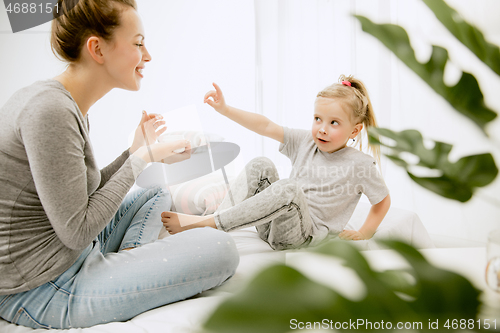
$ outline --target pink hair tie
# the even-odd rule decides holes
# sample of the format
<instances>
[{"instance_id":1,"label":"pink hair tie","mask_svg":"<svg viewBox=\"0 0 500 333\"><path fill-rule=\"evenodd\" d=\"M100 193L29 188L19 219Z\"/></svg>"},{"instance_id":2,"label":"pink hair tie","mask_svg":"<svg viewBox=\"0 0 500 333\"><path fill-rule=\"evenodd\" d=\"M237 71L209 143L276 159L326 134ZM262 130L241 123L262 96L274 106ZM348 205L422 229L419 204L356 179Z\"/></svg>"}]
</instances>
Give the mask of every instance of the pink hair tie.
<instances>
[{"instance_id":1,"label":"pink hair tie","mask_svg":"<svg viewBox=\"0 0 500 333\"><path fill-rule=\"evenodd\" d=\"M342 81L341 83L344 85L352 87L351 86L351 82L347 81Z\"/></svg>"}]
</instances>

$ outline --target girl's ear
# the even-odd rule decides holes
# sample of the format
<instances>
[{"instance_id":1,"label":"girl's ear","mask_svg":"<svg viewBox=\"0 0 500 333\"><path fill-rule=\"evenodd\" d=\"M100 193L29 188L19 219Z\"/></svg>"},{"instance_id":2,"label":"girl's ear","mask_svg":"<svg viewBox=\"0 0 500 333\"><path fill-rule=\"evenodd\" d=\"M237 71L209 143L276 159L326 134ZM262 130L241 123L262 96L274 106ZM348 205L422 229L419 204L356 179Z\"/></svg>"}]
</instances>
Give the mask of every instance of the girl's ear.
<instances>
[{"instance_id":1,"label":"girl's ear","mask_svg":"<svg viewBox=\"0 0 500 333\"><path fill-rule=\"evenodd\" d=\"M357 123L359 124L356 124L350 136L349 137L350 139L354 139L360 133L363 128L363 124L361 123Z\"/></svg>"},{"instance_id":2,"label":"girl's ear","mask_svg":"<svg viewBox=\"0 0 500 333\"><path fill-rule=\"evenodd\" d=\"M100 38L95 36L92 36L87 39L86 45L86 50L89 54L91 58L95 61L100 64L104 64L104 57L102 51L102 42Z\"/></svg>"}]
</instances>

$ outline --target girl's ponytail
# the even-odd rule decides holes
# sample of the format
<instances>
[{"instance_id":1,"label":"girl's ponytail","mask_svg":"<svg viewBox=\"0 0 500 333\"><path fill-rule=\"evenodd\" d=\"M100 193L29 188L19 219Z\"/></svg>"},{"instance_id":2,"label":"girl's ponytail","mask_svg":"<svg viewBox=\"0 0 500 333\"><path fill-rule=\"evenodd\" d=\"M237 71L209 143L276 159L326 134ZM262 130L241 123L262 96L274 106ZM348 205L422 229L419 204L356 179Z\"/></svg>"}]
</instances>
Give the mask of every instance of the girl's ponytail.
<instances>
[{"instance_id":1,"label":"girl's ponytail","mask_svg":"<svg viewBox=\"0 0 500 333\"><path fill-rule=\"evenodd\" d=\"M378 127L376 119L371 103L370 101L368 104L365 118L363 122L366 133L366 137L368 138L368 131L370 127ZM371 144L368 140L368 145L369 149L372 153L378 164L380 165L380 146L375 144Z\"/></svg>"},{"instance_id":2,"label":"girl's ponytail","mask_svg":"<svg viewBox=\"0 0 500 333\"><path fill-rule=\"evenodd\" d=\"M368 92L363 82L360 80L351 76L346 77L342 75L339 80L343 77L349 81L351 85L357 92L358 98L363 99L363 107L357 112L356 117L357 121L363 123L364 127L365 137L367 138L369 151L370 151L380 166L380 146L378 145L370 144L368 137L368 131L370 127L377 127L377 122L376 118ZM360 144L360 149L362 149L362 140L359 140Z\"/></svg>"}]
</instances>

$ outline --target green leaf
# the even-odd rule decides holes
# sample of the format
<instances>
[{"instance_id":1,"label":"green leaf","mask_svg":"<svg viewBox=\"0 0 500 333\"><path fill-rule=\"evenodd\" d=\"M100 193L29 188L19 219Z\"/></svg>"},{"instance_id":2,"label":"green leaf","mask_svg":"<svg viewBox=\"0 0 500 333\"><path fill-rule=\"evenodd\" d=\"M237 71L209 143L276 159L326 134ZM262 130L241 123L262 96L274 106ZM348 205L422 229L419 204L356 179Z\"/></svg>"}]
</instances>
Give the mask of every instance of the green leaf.
<instances>
[{"instance_id":1,"label":"green leaf","mask_svg":"<svg viewBox=\"0 0 500 333\"><path fill-rule=\"evenodd\" d=\"M367 18L362 16L355 16L361 23L363 31L367 32L379 40L436 92L446 100L459 112L470 119L485 132L485 125L495 119L497 115L494 111L487 107L484 101L483 95L474 76L468 73L463 73L458 83L452 87L447 86L444 82L444 71L448 56L447 50L438 46L434 46L430 60L424 64L417 61L414 51L410 44L409 38L405 30L400 26L389 24L375 24Z\"/></svg>"},{"instance_id":2,"label":"green leaf","mask_svg":"<svg viewBox=\"0 0 500 333\"><path fill-rule=\"evenodd\" d=\"M399 241L386 240L381 242L386 246L396 251L404 257L410 264L413 268L414 274L417 280L418 295L412 305L413 309L418 313L426 311L430 313L436 312L441 313L440 318L445 319L452 318L445 316L461 313L467 313L472 314L476 313L480 304L479 299L479 292L467 279L462 276L452 272L438 268L428 263L427 261L416 249L409 245ZM456 294L459 289L460 295Z\"/></svg>"},{"instance_id":3,"label":"green leaf","mask_svg":"<svg viewBox=\"0 0 500 333\"><path fill-rule=\"evenodd\" d=\"M430 265L415 248L403 243L391 241L383 242L387 246L403 256L411 266L411 272L407 269L376 272L371 269L359 250L352 243L338 240L325 243L315 248L310 249L312 255L316 253L342 258L345 266L353 268L366 285L367 294L361 301L352 301L343 297L333 290L311 280L295 269L282 265L276 265L267 268L253 278L244 290L225 300L215 311L205 324L204 328L214 332L260 332L279 333L293 330L293 319L296 323L303 322L304 328L317 329L325 329L324 324L333 325L337 322L356 322L358 318L372 323L389 322L393 323L413 321L423 323L422 331L427 331L428 320L455 318L475 318L479 304L478 299L479 292L462 276ZM306 327L307 323L318 323L313 327ZM350 326L343 331L350 331L354 327ZM365 325L356 329L366 330ZM415 278L408 279L408 273Z\"/></svg>"},{"instance_id":4,"label":"green leaf","mask_svg":"<svg viewBox=\"0 0 500 333\"><path fill-rule=\"evenodd\" d=\"M412 281L411 275L412 276L409 272L401 270L388 270L383 272L378 273L378 279L383 283L390 289L408 296L414 298L417 296L418 289L416 288L414 283L410 282Z\"/></svg>"},{"instance_id":5,"label":"green leaf","mask_svg":"<svg viewBox=\"0 0 500 333\"><path fill-rule=\"evenodd\" d=\"M273 333L286 332L290 331L290 320L296 318L302 321L320 321L324 318L328 318L328 313L335 313L333 307L346 301L334 291L326 287L311 281L295 269L282 265L277 265L265 269L252 280L245 290L221 304L212 316L205 324L205 328L218 332L239 332L243 333L266 332Z\"/></svg>"},{"instance_id":6,"label":"green leaf","mask_svg":"<svg viewBox=\"0 0 500 333\"><path fill-rule=\"evenodd\" d=\"M473 195L475 188L487 186L497 177L498 169L492 155L487 153L462 157L455 163L450 162L448 158L453 145L437 141L432 149L428 149L424 146L422 134L415 130L406 130L397 132L382 128L371 128L368 133L370 142L388 147L390 151L387 156L398 165L406 169L411 179L423 187L441 196L462 202L468 201ZM413 166L418 166L439 171L440 175L435 177L418 177L409 171ZM400 153L409 153L419 158L418 163L411 164L401 157ZM384 143L379 137L385 137L391 139L395 144Z\"/></svg>"},{"instance_id":7,"label":"green leaf","mask_svg":"<svg viewBox=\"0 0 500 333\"><path fill-rule=\"evenodd\" d=\"M486 41L481 31L474 26L465 21L461 15L442 0L422 0L433 12L439 21L463 44L468 48L484 63L488 66L498 75L500 75L500 48L497 46Z\"/></svg>"}]
</instances>

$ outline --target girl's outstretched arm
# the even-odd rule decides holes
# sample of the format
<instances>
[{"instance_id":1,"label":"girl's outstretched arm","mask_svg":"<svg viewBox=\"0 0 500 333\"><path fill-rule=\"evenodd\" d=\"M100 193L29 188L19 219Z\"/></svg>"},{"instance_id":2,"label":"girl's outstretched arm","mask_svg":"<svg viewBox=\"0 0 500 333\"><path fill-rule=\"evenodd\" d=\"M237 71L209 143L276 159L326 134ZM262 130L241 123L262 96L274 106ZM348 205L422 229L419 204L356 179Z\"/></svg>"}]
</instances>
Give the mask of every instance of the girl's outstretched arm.
<instances>
[{"instance_id":1,"label":"girl's outstretched arm","mask_svg":"<svg viewBox=\"0 0 500 333\"><path fill-rule=\"evenodd\" d=\"M284 142L284 132L283 127L273 122L266 117L262 115L241 110L230 106L226 104L221 90L217 84L213 83L215 90L211 90L206 94L203 101L213 107L216 111L252 131L256 133L276 140L282 143Z\"/></svg>"},{"instance_id":2,"label":"girl's outstretched arm","mask_svg":"<svg viewBox=\"0 0 500 333\"><path fill-rule=\"evenodd\" d=\"M375 233L378 227L382 221L388 211L390 207L391 202L390 195L387 195L383 200L376 204L372 206L363 226L358 231L352 230L345 230L339 234L339 239L350 240L363 240L370 239Z\"/></svg>"}]
</instances>

